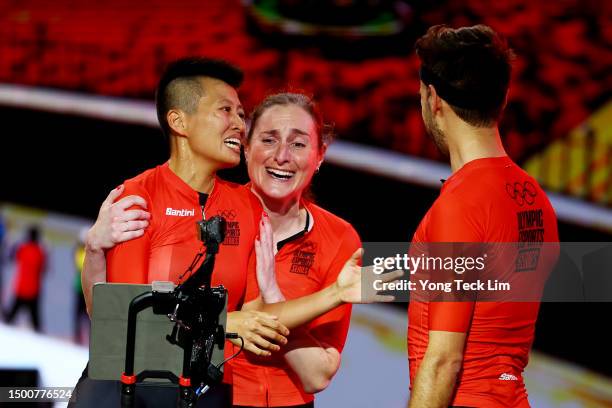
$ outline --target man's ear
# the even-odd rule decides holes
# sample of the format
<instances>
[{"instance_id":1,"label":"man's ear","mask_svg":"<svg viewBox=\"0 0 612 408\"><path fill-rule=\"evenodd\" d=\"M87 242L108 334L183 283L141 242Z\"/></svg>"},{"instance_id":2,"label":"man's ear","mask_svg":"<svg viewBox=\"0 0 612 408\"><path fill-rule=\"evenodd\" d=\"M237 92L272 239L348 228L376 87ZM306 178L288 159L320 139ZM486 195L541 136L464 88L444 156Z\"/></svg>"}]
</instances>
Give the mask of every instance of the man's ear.
<instances>
[{"instance_id":1,"label":"man's ear","mask_svg":"<svg viewBox=\"0 0 612 408\"><path fill-rule=\"evenodd\" d=\"M169 126L173 132L181 136L187 136L187 126L185 113L183 111L176 109L172 109L167 112L166 117Z\"/></svg>"},{"instance_id":2,"label":"man's ear","mask_svg":"<svg viewBox=\"0 0 612 408\"><path fill-rule=\"evenodd\" d=\"M434 86L430 84L430 85L427 86L428 90L428 101L430 109L433 115L434 114L439 110L440 110L442 106L442 102Z\"/></svg>"}]
</instances>

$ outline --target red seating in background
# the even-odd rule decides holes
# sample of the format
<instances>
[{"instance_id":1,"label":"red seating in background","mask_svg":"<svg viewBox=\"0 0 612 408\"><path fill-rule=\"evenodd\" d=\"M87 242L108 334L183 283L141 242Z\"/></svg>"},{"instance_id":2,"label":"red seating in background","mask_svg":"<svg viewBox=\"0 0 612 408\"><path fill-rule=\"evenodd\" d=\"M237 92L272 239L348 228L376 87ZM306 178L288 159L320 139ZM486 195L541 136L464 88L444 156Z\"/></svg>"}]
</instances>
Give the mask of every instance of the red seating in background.
<instances>
[{"instance_id":1,"label":"red seating in background","mask_svg":"<svg viewBox=\"0 0 612 408\"><path fill-rule=\"evenodd\" d=\"M369 59L359 62L331 61L312 50L280 51L247 32L243 7L239 0L131 0L108 0L101 2L25 0L0 3L0 81L140 98L151 98L158 75L167 61L187 55L204 55L226 59L243 67L248 77L241 91L244 104L250 110L266 93L290 86L312 92L320 102L325 117L336 124L336 130L341 138L388 147L403 152L438 159L437 151L427 140L420 120L418 92L418 62L416 56ZM503 128L509 151L516 160L523 159L575 127L610 96L605 92L612 88L612 77L608 72L612 64L611 2L582 2L578 0L555 2L516 0L493 2L486 0L450 0L418 17L426 25L445 23L452 25L486 23L505 34L519 54L515 69L515 79Z\"/></svg>"}]
</instances>

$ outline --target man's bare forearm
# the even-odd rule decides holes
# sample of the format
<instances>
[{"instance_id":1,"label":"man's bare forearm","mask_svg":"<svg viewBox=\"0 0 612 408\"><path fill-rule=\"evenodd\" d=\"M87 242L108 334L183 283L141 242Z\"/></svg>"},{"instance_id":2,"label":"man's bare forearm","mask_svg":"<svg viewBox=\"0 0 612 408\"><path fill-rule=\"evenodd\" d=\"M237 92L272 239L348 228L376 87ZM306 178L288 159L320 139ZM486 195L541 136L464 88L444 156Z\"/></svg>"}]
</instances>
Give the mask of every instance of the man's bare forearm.
<instances>
[{"instance_id":1,"label":"man's bare forearm","mask_svg":"<svg viewBox=\"0 0 612 408\"><path fill-rule=\"evenodd\" d=\"M290 340L285 349L284 359L299 378L305 391L312 394L319 392L325 389L337 371L340 365L340 353L334 348L328 345L322 344L305 330L298 329L294 331Z\"/></svg>"},{"instance_id":2,"label":"man's bare forearm","mask_svg":"<svg viewBox=\"0 0 612 408\"><path fill-rule=\"evenodd\" d=\"M92 311L93 293L93 284L106 281L106 262L104 250L90 247L86 247L86 253L82 271L81 279L84 298L86 303L87 313L91 316Z\"/></svg>"},{"instance_id":3,"label":"man's bare forearm","mask_svg":"<svg viewBox=\"0 0 612 408\"><path fill-rule=\"evenodd\" d=\"M461 359L444 359L433 356L428 356L426 352L425 357L418 369L411 395L409 408L446 408L450 405L452 396L455 388L458 373L461 367Z\"/></svg>"}]
</instances>

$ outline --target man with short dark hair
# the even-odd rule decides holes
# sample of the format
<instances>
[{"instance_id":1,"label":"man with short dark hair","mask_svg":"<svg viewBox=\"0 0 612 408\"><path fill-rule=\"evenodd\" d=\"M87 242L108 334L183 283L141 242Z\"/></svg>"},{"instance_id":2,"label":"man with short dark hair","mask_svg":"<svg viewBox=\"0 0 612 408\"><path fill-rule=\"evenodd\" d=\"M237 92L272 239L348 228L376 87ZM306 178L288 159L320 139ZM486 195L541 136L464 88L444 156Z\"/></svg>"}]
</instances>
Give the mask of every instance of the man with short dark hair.
<instances>
[{"instance_id":1,"label":"man with short dark hair","mask_svg":"<svg viewBox=\"0 0 612 408\"><path fill-rule=\"evenodd\" d=\"M413 243L441 242L456 243L468 242L487 243L519 242L523 236L540 236L540 242L558 242L556 217L550 202L535 180L521 169L506 155L498 130L498 123L505 104L510 79L512 53L504 40L489 27L478 25L453 29L443 26L433 26L416 42L416 51L421 61L421 78L420 89L422 114L426 129L441 152L449 156L453 174L443 185L440 195L422 220L413 238ZM409 307L408 350L412 391L409 407L438 407L459 406L482 407L529 407L522 376L532 342L539 306L538 302L513 303L468 301L456 302L433 302L425 301L411 301ZM540 234L525 234L519 218L526 211L534 211L541 215ZM520 202L506 186L532 186L529 202ZM546 277L557 254L550 251L548 257L540 260L539 273Z\"/></svg>"},{"instance_id":2,"label":"man with short dark hair","mask_svg":"<svg viewBox=\"0 0 612 408\"><path fill-rule=\"evenodd\" d=\"M184 58L169 65L160 79L156 91L156 111L159 123L165 135L170 139L173 129L167 118L167 113L173 109L180 109L187 114L193 115L198 109L199 100L205 93L205 82L212 80L222 82L237 90L243 82L243 73L239 68L224 61L204 58ZM243 120L244 112L238 100L238 114Z\"/></svg>"}]
</instances>

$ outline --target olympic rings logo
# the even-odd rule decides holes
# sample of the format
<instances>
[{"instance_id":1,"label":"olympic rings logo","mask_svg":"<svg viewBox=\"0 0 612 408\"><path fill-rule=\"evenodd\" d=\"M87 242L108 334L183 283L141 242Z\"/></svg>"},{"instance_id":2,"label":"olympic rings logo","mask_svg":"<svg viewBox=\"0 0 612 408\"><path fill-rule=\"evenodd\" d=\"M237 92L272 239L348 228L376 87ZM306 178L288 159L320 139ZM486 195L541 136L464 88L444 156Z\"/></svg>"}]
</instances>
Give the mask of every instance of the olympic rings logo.
<instances>
[{"instance_id":1,"label":"olympic rings logo","mask_svg":"<svg viewBox=\"0 0 612 408\"><path fill-rule=\"evenodd\" d=\"M534 204L537 191L534 185L528 181L523 182L525 183L515 182L514 184L506 183L506 191L511 198L520 206L522 206L526 203L530 205Z\"/></svg>"},{"instance_id":2,"label":"olympic rings logo","mask_svg":"<svg viewBox=\"0 0 612 408\"><path fill-rule=\"evenodd\" d=\"M219 215L229 221L233 220L237 215L237 214L235 210L221 210L220 212L219 210Z\"/></svg>"}]
</instances>

